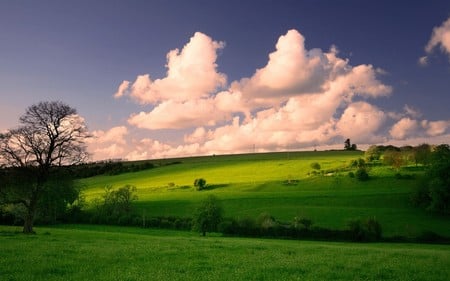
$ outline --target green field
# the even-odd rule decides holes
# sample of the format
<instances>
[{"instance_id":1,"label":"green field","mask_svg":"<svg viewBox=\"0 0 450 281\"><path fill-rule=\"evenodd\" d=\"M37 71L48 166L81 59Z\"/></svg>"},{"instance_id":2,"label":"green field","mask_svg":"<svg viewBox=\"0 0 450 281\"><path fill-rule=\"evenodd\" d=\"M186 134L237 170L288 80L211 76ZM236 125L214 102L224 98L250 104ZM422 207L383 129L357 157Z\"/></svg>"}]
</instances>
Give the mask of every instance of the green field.
<instances>
[{"instance_id":1,"label":"green field","mask_svg":"<svg viewBox=\"0 0 450 281\"><path fill-rule=\"evenodd\" d=\"M364 183L348 176L348 171L332 172L347 166L350 161L364 156L362 152L337 151L329 152L293 152L201 157L178 159L154 160L160 167L143 171L112 176L99 176L80 180L88 201L101 196L104 187L110 185L117 188L129 184L137 187L139 200L135 204L137 212L145 217L168 216L191 217L197 204L209 194L217 195L223 206L226 217L243 218L248 217L255 218L262 213L269 213L279 221L290 222L296 216L311 218L316 226L339 229L345 228L349 219L375 217L381 223L384 236L395 236L416 237L425 231L431 231L450 238L450 225L447 217L434 216L410 205L410 196L417 183L417 179L397 179L393 176L398 172L387 166L373 166L369 172L371 179ZM210 189L198 192L193 186L194 179L202 177L206 179ZM309 165L317 161L325 172L323 176L311 176L307 174L314 170ZM423 173L413 167L407 167L399 172L403 174L415 175ZM174 161L178 164L164 165Z\"/></svg>"},{"instance_id":2,"label":"green field","mask_svg":"<svg viewBox=\"0 0 450 281\"><path fill-rule=\"evenodd\" d=\"M450 250L449 246L410 244L365 244L234 238L210 237L201 237L191 232L182 232L129 228L78 225L47 228L37 228L37 235L26 235L14 233L21 228L0 226L0 280L139 280L409 280L447 280L450 275Z\"/></svg>"}]
</instances>

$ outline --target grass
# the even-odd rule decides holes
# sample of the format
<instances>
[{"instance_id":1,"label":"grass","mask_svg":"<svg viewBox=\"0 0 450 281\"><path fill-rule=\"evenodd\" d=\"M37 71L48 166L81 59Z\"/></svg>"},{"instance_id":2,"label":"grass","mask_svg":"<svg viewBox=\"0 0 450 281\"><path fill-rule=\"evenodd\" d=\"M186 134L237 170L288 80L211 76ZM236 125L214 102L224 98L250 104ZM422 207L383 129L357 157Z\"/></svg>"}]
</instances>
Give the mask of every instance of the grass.
<instances>
[{"instance_id":1,"label":"grass","mask_svg":"<svg viewBox=\"0 0 450 281\"><path fill-rule=\"evenodd\" d=\"M360 244L342 243L210 237L203 238L194 233L143 229L96 226L63 226L51 228L37 228L38 235L28 236L14 233L15 228L0 226L0 280L183 280L447 280L450 275L450 247L438 245L398 244Z\"/></svg>"},{"instance_id":2,"label":"grass","mask_svg":"<svg viewBox=\"0 0 450 281\"><path fill-rule=\"evenodd\" d=\"M434 216L412 206L409 199L412 191L417 183L415 179L395 179L394 174L398 172L384 166L374 166L369 172L371 179L366 182L360 182L347 176L347 172L338 172L328 176L307 176L313 169L309 166L314 162L320 163L322 170L332 171L347 166L350 161L364 156L362 152L329 151L325 152L294 152L200 157L177 159L155 160L156 164L164 164L158 168L113 176L99 176L81 180L80 184L85 187L85 193L88 200L101 196L104 187L108 185L119 187L129 184L137 186L139 199L135 204L138 213L147 216L173 216L190 217L198 203L209 194L214 194L220 199L227 217L241 218L246 217L256 218L260 213L267 212L279 220L289 222L296 216L311 218L316 226L344 229L350 219L374 217L381 223L385 237L399 235L409 237L415 237L426 231L432 231L445 236L450 236L450 225L447 217ZM205 191L196 191L193 185L194 179L204 177L210 188ZM407 168L400 172L408 174L421 174L421 169ZM164 165L175 161L179 164Z\"/></svg>"}]
</instances>

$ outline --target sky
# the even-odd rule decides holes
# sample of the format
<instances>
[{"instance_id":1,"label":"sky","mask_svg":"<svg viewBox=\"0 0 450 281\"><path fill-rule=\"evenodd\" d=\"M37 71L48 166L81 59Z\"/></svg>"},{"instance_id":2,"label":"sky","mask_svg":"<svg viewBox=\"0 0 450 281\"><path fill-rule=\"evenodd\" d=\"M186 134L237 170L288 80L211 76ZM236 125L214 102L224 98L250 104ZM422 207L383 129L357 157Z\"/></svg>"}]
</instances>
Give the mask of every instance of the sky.
<instances>
[{"instance_id":1,"label":"sky","mask_svg":"<svg viewBox=\"0 0 450 281\"><path fill-rule=\"evenodd\" d=\"M423 143L450 143L450 1L441 1L259 0L238 1L200 0L62 1L0 0L0 132L14 128L27 107L37 102L59 100L75 108L85 121L92 136L86 142L93 160L121 158L131 160L201 155L297 150L342 148L347 137L361 148L374 144L415 145Z\"/></svg>"}]
</instances>

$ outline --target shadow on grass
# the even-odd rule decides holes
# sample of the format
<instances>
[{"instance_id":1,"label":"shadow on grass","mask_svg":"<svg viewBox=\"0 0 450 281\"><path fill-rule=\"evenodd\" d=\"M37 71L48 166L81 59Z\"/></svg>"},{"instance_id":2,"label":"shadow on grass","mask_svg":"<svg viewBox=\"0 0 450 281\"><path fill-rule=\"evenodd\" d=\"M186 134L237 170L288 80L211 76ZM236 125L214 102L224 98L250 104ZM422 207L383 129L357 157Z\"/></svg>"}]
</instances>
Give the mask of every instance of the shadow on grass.
<instances>
[{"instance_id":1,"label":"shadow on grass","mask_svg":"<svg viewBox=\"0 0 450 281\"><path fill-rule=\"evenodd\" d=\"M212 190L220 188L224 188L229 186L229 184L209 184L202 189L203 190Z\"/></svg>"}]
</instances>

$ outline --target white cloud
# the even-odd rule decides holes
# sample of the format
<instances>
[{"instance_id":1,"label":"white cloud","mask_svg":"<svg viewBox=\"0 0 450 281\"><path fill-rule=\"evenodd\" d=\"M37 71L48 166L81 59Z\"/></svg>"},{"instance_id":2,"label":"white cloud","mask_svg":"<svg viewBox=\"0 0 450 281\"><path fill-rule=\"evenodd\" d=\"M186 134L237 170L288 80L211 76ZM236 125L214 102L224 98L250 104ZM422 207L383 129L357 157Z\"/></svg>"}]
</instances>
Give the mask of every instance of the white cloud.
<instances>
[{"instance_id":1,"label":"white cloud","mask_svg":"<svg viewBox=\"0 0 450 281\"><path fill-rule=\"evenodd\" d=\"M110 159L115 158L122 158L125 151L127 141L126 140L128 133L128 129L124 126L118 126L110 129L106 131L98 130L91 132L92 138L87 139L86 142L88 146L88 151L94 155L94 160Z\"/></svg>"},{"instance_id":2,"label":"white cloud","mask_svg":"<svg viewBox=\"0 0 450 281\"><path fill-rule=\"evenodd\" d=\"M364 102L357 102L349 105L342 115L336 126L339 135L345 138L349 138L356 142L373 142L380 138L375 136L386 120L386 116L383 111L368 103Z\"/></svg>"},{"instance_id":3,"label":"white cloud","mask_svg":"<svg viewBox=\"0 0 450 281\"><path fill-rule=\"evenodd\" d=\"M217 71L217 51L225 46L205 35L197 32L183 48L181 52L176 49L167 54L167 76L161 79L152 80L149 74L139 75L134 82L123 81L114 97L128 96L147 107L145 111L131 115L127 122L140 129L140 137L130 135L126 127L96 132L98 153L102 155L117 153L129 160L220 153L239 153L255 151L266 151L320 147L342 147L343 139L350 138L357 143L381 143L391 140L400 141L423 136L439 137L447 133L450 126L448 121L420 121L421 115L419 110L406 104L402 112L385 112L372 104L369 100L387 96L393 89L380 81L378 77L387 73L369 64L352 66L347 59L339 57L335 45L325 52L319 49L306 50L305 39L297 30L290 30L279 39L265 66L256 70L252 76L233 81L227 89L225 75ZM178 129L184 133L183 141L179 143L159 140L143 136L146 130ZM384 135L390 126L389 136Z\"/></svg>"},{"instance_id":4,"label":"white cloud","mask_svg":"<svg viewBox=\"0 0 450 281\"><path fill-rule=\"evenodd\" d=\"M392 126L391 130L389 131L391 136L395 139L399 140L403 140L408 137L413 137L417 136L419 125L418 121L410 118L409 117L405 117Z\"/></svg>"},{"instance_id":5,"label":"white cloud","mask_svg":"<svg viewBox=\"0 0 450 281\"><path fill-rule=\"evenodd\" d=\"M114 98L119 98L127 94L129 86L130 86L130 82L126 80L124 80L119 86L118 90L117 91L114 95Z\"/></svg>"},{"instance_id":6,"label":"white cloud","mask_svg":"<svg viewBox=\"0 0 450 281\"><path fill-rule=\"evenodd\" d=\"M423 56L418 59L418 64L422 66L427 66L428 64L429 59L428 56Z\"/></svg>"},{"instance_id":7,"label":"white cloud","mask_svg":"<svg viewBox=\"0 0 450 281\"><path fill-rule=\"evenodd\" d=\"M214 41L206 35L197 31L180 52L178 49L171 50L167 55L167 76L161 79L152 80L149 74L139 75L133 83L125 81L120 85L114 97L120 97L128 93L128 95L140 103L145 104L156 104L169 99L179 102L206 97L218 89L226 84L226 76L216 70L217 49L218 50L224 47L224 43Z\"/></svg>"},{"instance_id":8,"label":"white cloud","mask_svg":"<svg viewBox=\"0 0 450 281\"><path fill-rule=\"evenodd\" d=\"M450 60L450 18L447 19L447 20L443 22L440 26L433 28L433 31L431 37L429 41L425 47L425 50L427 54L431 53L435 47L439 46L442 52L446 53L449 57ZM427 61L426 57L422 57L421 59L420 57L420 62L427 62Z\"/></svg>"},{"instance_id":9,"label":"white cloud","mask_svg":"<svg viewBox=\"0 0 450 281\"><path fill-rule=\"evenodd\" d=\"M133 115L128 120L129 124L133 125L139 128L143 128L152 130L169 128L172 129L179 129L205 125L210 126L214 126L218 122L229 119L229 114L218 112L215 107L213 99L194 99L193 100L182 102L178 102L171 100L164 101L157 106L150 112L140 112L139 114Z\"/></svg>"},{"instance_id":10,"label":"white cloud","mask_svg":"<svg viewBox=\"0 0 450 281\"><path fill-rule=\"evenodd\" d=\"M450 126L450 121L429 121L425 120L421 122L422 127L426 130L426 135L429 136L435 137L446 133Z\"/></svg>"}]
</instances>

